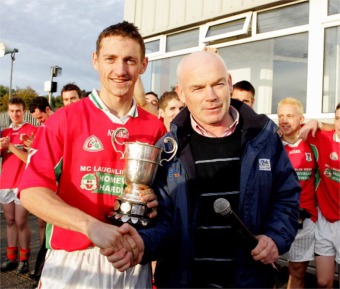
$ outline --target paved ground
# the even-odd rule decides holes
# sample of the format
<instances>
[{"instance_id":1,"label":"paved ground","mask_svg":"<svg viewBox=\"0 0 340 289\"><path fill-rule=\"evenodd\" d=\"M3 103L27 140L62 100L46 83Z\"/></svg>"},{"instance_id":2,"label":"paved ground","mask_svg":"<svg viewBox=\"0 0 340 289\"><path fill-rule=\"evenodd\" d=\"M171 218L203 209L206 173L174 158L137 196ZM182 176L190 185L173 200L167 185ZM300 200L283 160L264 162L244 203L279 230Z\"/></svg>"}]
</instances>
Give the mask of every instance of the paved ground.
<instances>
[{"instance_id":1,"label":"paved ground","mask_svg":"<svg viewBox=\"0 0 340 289\"><path fill-rule=\"evenodd\" d=\"M0 272L0 289L29 289L34 288L35 282L29 278L29 274L19 274L14 271L4 272ZM35 261L38 252L40 247L39 242L38 224L36 218L30 214L29 220L31 227L32 232L31 253L29 264L30 266L30 270L34 269ZM6 239L6 231L4 215L2 212L0 215L0 225L1 229L0 238L0 242L1 264L6 258L6 248L7 244Z\"/></svg>"}]
</instances>

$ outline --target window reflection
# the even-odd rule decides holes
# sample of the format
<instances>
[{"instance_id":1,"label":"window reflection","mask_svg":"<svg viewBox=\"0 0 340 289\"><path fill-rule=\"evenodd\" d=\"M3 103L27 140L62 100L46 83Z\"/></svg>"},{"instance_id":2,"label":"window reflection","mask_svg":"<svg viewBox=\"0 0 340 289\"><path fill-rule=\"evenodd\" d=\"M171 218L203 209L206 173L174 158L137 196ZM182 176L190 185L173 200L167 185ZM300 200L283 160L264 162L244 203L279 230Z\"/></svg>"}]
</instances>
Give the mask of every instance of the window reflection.
<instances>
[{"instance_id":1,"label":"window reflection","mask_svg":"<svg viewBox=\"0 0 340 289\"><path fill-rule=\"evenodd\" d=\"M336 27L328 28L325 31L324 58L324 67L323 90L323 113L329 113L334 112L334 108L340 100L340 26Z\"/></svg>"},{"instance_id":2,"label":"window reflection","mask_svg":"<svg viewBox=\"0 0 340 289\"><path fill-rule=\"evenodd\" d=\"M309 18L308 20L309 14L309 3L307 2L289 6L258 13L258 18L257 27L258 33L263 33L283 29L303 25L308 24Z\"/></svg>"},{"instance_id":3,"label":"window reflection","mask_svg":"<svg viewBox=\"0 0 340 289\"><path fill-rule=\"evenodd\" d=\"M183 32L174 34L167 36L166 45L166 52L170 52L198 46L199 42L199 30L197 29L187 31Z\"/></svg>"},{"instance_id":4,"label":"window reflection","mask_svg":"<svg viewBox=\"0 0 340 289\"><path fill-rule=\"evenodd\" d=\"M340 13L340 1L338 0L329 0L328 3L328 15L332 15Z\"/></svg>"}]
</instances>

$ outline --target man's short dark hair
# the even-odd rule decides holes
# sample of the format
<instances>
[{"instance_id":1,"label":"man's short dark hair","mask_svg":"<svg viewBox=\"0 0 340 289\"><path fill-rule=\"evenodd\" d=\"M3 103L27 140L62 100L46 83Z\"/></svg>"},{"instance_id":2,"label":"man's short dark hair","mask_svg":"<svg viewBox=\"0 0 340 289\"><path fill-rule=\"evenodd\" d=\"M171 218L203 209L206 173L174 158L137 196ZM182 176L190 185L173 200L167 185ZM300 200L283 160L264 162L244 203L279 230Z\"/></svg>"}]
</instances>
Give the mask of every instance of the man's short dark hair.
<instances>
[{"instance_id":1,"label":"man's short dark hair","mask_svg":"<svg viewBox=\"0 0 340 289\"><path fill-rule=\"evenodd\" d=\"M249 91L250 92L255 96L255 89L251 83L245 80L237 82L233 85L233 89L237 89L245 91Z\"/></svg>"},{"instance_id":2,"label":"man's short dark hair","mask_svg":"<svg viewBox=\"0 0 340 289\"><path fill-rule=\"evenodd\" d=\"M119 36L129 38L136 41L140 45L141 49L141 59L143 60L145 57L145 46L143 38L139 32L138 28L132 23L125 21L123 21L123 22L112 25L106 28L100 33L96 42L96 50L97 56L99 53L101 42L104 38L112 36Z\"/></svg>"},{"instance_id":3,"label":"man's short dark hair","mask_svg":"<svg viewBox=\"0 0 340 289\"><path fill-rule=\"evenodd\" d=\"M30 113L34 113L36 108L37 108L42 112L46 112L46 108L49 107L50 109L50 106L46 97L40 96L36 97L34 97L31 102L29 106Z\"/></svg>"},{"instance_id":4,"label":"man's short dark hair","mask_svg":"<svg viewBox=\"0 0 340 289\"><path fill-rule=\"evenodd\" d=\"M73 91L74 89L77 93L79 98L81 98L82 94L81 89L74 83L69 83L65 85L64 86L61 91L61 96L62 96L64 92L69 91Z\"/></svg>"},{"instance_id":5,"label":"man's short dark hair","mask_svg":"<svg viewBox=\"0 0 340 289\"><path fill-rule=\"evenodd\" d=\"M8 105L22 105L24 111L26 109L26 105L24 100L22 98L18 97L13 97L8 100Z\"/></svg>"},{"instance_id":6,"label":"man's short dark hair","mask_svg":"<svg viewBox=\"0 0 340 289\"><path fill-rule=\"evenodd\" d=\"M158 96L155 92L151 91L148 91L150 92L145 93L145 95L149 94L154 95L158 100Z\"/></svg>"}]
</instances>

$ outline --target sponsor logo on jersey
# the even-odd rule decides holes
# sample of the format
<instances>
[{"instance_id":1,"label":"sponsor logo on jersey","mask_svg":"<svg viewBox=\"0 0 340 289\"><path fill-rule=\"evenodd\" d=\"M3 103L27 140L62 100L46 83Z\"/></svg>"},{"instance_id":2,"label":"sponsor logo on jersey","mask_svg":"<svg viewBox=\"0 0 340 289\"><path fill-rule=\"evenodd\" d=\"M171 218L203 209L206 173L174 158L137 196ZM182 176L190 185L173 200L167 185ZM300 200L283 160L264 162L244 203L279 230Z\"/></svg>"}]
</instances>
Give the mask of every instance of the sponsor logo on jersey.
<instances>
[{"instance_id":1,"label":"sponsor logo on jersey","mask_svg":"<svg viewBox=\"0 0 340 289\"><path fill-rule=\"evenodd\" d=\"M332 152L330 155L330 159L334 161L338 160L339 159L338 156L337 152Z\"/></svg>"},{"instance_id":2,"label":"sponsor logo on jersey","mask_svg":"<svg viewBox=\"0 0 340 289\"><path fill-rule=\"evenodd\" d=\"M98 186L98 180L95 174L86 174L82 177L81 182L81 186L80 184L81 189L84 189L90 191L96 190Z\"/></svg>"},{"instance_id":3,"label":"sponsor logo on jersey","mask_svg":"<svg viewBox=\"0 0 340 289\"><path fill-rule=\"evenodd\" d=\"M311 162L312 160L312 154L310 153L305 153L306 159L307 162Z\"/></svg>"},{"instance_id":4,"label":"sponsor logo on jersey","mask_svg":"<svg viewBox=\"0 0 340 289\"><path fill-rule=\"evenodd\" d=\"M116 137L128 139L129 138L129 134L128 132L126 133L122 130L120 130L119 133L116 134ZM121 127L120 127L115 130L108 130L108 134L106 135L111 136L112 136L116 130L121 129L123 128Z\"/></svg>"},{"instance_id":5,"label":"sponsor logo on jersey","mask_svg":"<svg viewBox=\"0 0 340 289\"><path fill-rule=\"evenodd\" d=\"M271 169L270 160L268 159L259 159L259 170L262 171L271 171Z\"/></svg>"},{"instance_id":6,"label":"sponsor logo on jersey","mask_svg":"<svg viewBox=\"0 0 340 289\"><path fill-rule=\"evenodd\" d=\"M95 172L97 173L92 173L84 174L80 182L80 188L89 191L93 193L100 193L115 196L119 196L123 194L125 186L125 180L124 176L105 173L99 172Z\"/></svg>"},{"instance_id":7,"label":"sponsor logo on jersey","mask_svg":"<svg viewBox=\"0 0 340 289\"><path fill-rule=\"evenodd\" d=\"M96 136L92 135L93 136L88 137L85 142L83 146L83 148L85 151L92 152L97 152L103 150L103 146L101 142Z\"/></svg>"}]
</instances>

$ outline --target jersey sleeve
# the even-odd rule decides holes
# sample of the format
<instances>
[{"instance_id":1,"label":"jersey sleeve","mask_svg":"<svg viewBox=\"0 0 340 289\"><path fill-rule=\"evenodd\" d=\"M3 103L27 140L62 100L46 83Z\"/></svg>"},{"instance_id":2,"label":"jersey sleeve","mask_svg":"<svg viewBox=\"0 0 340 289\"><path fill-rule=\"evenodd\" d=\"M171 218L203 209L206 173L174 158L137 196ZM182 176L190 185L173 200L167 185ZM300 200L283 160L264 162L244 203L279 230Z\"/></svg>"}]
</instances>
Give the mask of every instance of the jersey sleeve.
<instances>
[{"instance_id":1,"label":"jersey sleeve","mask_svg":"<svg viewBox=\"0 0 340 289\"><path fill-rule=\"evenodd\" d=\"M60 128L64 124L60 123L57 127L54 123L52 119L50 120L46 126L44 125L38 128L34 140L30 149L26 168L23 174L19 187L19 192L24 189L34 187L44 187L56 192L57 188L57 182L61 169L63 158L63 139Z\"/></svg>"}]
</instances>

